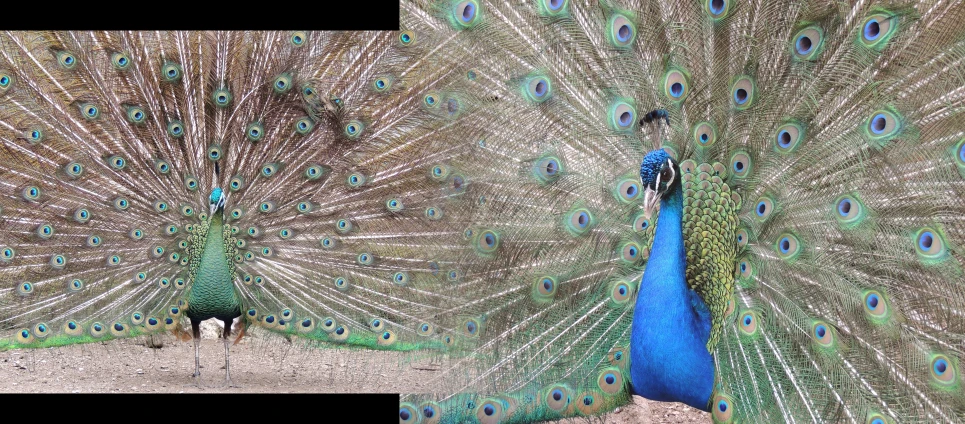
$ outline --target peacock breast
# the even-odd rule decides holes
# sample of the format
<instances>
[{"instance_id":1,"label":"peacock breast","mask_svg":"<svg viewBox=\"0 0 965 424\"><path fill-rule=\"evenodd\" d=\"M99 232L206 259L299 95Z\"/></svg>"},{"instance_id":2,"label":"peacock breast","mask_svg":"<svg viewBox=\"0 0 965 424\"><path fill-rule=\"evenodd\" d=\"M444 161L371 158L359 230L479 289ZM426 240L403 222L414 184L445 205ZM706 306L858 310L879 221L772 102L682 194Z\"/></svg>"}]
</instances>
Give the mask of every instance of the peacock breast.
<instances>
[{"instance_id":1,"label":"peacock breast","mask_svg":"<svg viewBox=\"0 0 965 424\"><path fill-rule=\"evenodd\" d=\"M212 318L231 319L240 315L241 311L240 297L234 285L234 275L231 246L227 241L230 235L225 232L225 227L221 219L212 218L208 225L200 226L193 238L195 248L191 250L191 266L192 278L188 296L188 304L186 315L190 318L200 320Z\"/></svg>"}]
</instances>

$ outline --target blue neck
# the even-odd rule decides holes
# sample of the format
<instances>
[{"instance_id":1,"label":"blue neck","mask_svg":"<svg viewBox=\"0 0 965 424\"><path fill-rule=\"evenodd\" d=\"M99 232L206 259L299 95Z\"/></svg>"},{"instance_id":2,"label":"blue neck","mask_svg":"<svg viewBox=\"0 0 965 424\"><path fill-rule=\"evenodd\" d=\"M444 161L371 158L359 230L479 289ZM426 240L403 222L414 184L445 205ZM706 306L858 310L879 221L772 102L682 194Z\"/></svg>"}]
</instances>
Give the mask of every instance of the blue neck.
<instances>
[{"instance_id":1,"label":"blue neck","mask_svg":"<svg viewBox=\"0 0 965 424\"><path fill-rule=\"evenodd\" d=\"M673 192L661 200L656 230L650 256L638 291L631 331L630 358L630 372L632 392L651 400L682 402L699 409L707 411L715 379L715 367L712 357L706 348L711 326L711 317L703 300L688 286L685 275L686 257L683 235L683 199L681 186L677 185Z\"/></svg>"}]
</instances>

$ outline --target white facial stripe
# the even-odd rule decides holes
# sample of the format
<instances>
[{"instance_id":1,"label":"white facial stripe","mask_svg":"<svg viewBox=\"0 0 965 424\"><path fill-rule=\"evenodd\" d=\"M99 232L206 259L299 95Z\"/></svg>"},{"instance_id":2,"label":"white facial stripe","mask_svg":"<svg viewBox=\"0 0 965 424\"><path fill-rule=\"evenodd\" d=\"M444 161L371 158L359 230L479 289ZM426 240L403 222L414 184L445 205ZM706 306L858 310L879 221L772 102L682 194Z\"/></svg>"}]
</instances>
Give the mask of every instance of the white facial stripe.
<instances>
[{"instance_id":1,"label":"white facial stripe","mask_svg":"<svg viewBox=\"0 0 965 424\"><path fill-rule=\"evenodd\" d=\"M668 186L674 182L675 178L675 172L673 166L673 165L670 159L668 159L668 165L669 169L671 172L671 176L669 181L668 182Z\"/></svg>"}]
</instances>

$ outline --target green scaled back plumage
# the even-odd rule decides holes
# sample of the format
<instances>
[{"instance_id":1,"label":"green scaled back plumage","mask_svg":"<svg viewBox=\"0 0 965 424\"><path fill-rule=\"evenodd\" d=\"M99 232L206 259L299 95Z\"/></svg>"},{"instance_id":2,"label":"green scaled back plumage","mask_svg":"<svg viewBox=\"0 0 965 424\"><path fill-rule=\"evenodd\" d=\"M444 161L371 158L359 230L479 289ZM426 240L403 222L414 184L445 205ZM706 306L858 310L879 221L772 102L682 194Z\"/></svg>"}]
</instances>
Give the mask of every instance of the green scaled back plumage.
<instances>
[{"instance_id":1,"label":"green scaled back plumage","mask_svg":"<svg viewBox=\"0 0 965 424\"><path fill-rule=\"evenodd\" d=\"M0 349L58 346L170 331L200 309L237 310L245 324L327 345L406 351L406 359L443 358L442 370L400 401L401 422L526 422L603 414L630 401L632 393L652 382L630 378L642 351L656 368L685 354L657 349L667 340L687 339L704 330L679 325L693 317L660 316L660 286L642 284L642 276L669 238L656 230L661 211L645 212L641 160L651 151L664 148L679 167L683 193L680 234L690 315L707 317L701 347L712 355L713 387L705 405L716 422L953 422L965 420L963 381L965 197L965 47L965 5L944 0L850 3L819 1L403 1L400 32L0 33ZM663 322L647 340L630 337L638 322ZM223 209L212 210L208 195L219 186L225 194ZM667 366L664 375L670 382L685 370Z\"/></svg>"}]
</instances>

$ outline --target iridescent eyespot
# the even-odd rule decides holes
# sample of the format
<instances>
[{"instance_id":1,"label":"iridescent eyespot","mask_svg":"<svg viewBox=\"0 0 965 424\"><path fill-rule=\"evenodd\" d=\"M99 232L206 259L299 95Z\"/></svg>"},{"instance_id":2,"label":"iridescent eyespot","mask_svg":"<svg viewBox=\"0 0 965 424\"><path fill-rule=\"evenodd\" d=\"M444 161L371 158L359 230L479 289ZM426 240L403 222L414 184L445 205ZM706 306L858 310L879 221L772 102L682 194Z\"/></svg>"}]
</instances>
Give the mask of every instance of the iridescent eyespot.
<instances>
[{"instance_id":1,"label":"iridescent eyespot","mask_svg":"<svg viewBox=\"0 0 965 424\"><path fill-rule=\"evenodd\" d=\"M526 98L531 101L536 102L542 102L550 98L552 91L552 86L550 80L542 76L537 76L528 79L523 86L523 91Z\"/></svg>"},{"instance_id":2,"label":"iridescent eyespot","mask_svg":"<svg viewBox=\"0 0 965 424\"><path fill-rule=\"evenodd\" d=\"M757 334L759 329L759 318L757 314L753 311L746 311L739 317L739 330L745 335L752 336Z\"/></svg>"},{"instance_id":3,"label":"iridescent eyespot","mask_svg":"<svg viewBox=\"0 0 965 424\"><path fill-rule=\"evenodd\" d=\"M804 128L802 125L795 122L791 122L783 125L778 128L775 134L775 147L778 152L787 154L795 151L803 138L805 133Z\"/></svg>"},{"instance_id":4,"label":"iridescent eyespot","mask_svg":"<svg viewBox=\"0 0 965 424\"><path fill-rule=\"evenodd\" d=\"M741 76L733 83L731 91L732 93L732 104L739 110L743 110L748 108L753 104L756 93L756 85L753 79L748 76Z\"/></svg>"},{"instance_id":5,"label":"iridescent eyespot","mask_svg":"<svg viewBox=\"0 0 965 424\"><path fill-rule=\"evenodd\" d=\"M352 139L357 138L362 132L364 127L361 122L352 120L345 127L345 135Z\"/></svg>"},{"instance_id":6,"label":"iridescent eyespot","mask_svg":"<svg viewBox=\"0 0 965 424\"><path fill-rule=\"evenodd\" d=\"M392 282L397 285L401 286L405 286L409 281L409 277L408 273L404 272L396 272L392 277Z\"/></svg>"},{"instance_id":7,"label":"iridescent eyespot","mask_svg":"<svg viewBox=\"0 0 965 424\"><path fill-rule=\"evenodd\" d=\"M634 219L633 225L633 229L638 232L646 231L651 226L650 220L645 213L641 212Z\"/></svg>"},{"instance_id":8,"label":"iridescent eyespot","mask_svg":"<svg viewBox=\"0 0 965 424\"><path fill-rule=\"evenodd\" d=\"M478 333L480 328L480 324L475 318L471 318L464 322L463 331L465 335L473 337L478 335Z\"/></svg>"},{"instance_id":9,"label":"iridescent eyespot","mask_svg":"<svg viewBox=\"0 0 965 424\"><path fill-rule=\"evenodd\" d=\"M336 223L336 230L341 233L346 233L352 230L353 226L352 221L348 219L342 218L344 219L339 219Z\"/></svg>"},{"instance_id":10,"label":"iridescent eyespot","mask_svg":"<svg viewBox=\"0 0 965 424\"><path fill-rule=\"evenodd\" d=\"M197 190L199 185L198 181L195 177L191 176L186 176L184 180L185 187L189 190L191 191L195 191Z\"/></svg>"},{"instance_id":11,"label":"iridescent eyespot","mask_svg":"<svg viewBox=\"0 0 965 424\"><path fill-rule=\"evenodd\" d=\"M564 218L564 227L572 236L579 236L588 232L592 227L595 222L593 214L587 208L577 208L568 213Z\"/></svg>"},{"instance_id":12,"label":"iridescent eyespot","mask_svg":"<svg viewBox=\"0 0 965 424\"><path fill-rule=\"evenodd\" d=\"M944 239L943 233L936 229L930 227L926 227L919 230L915 233L914 239L916 251L921 258L928 262L935 262L946 258L947 254L947 248Z\"/></svg>"},{"instance_id":13,"label":"iridescent eyespot","mask_svg":"<svg viewBox=\"0 0 965 424\"><path fill-rule=\"evenodd\" d=\"M415 39L414 33L410 31L404 31L399 34L399 40L403 46L407 46L411 44Z\"/></svg>"},{"instance_id":14,"label":"iridescent eyespot","mask_svg":"<svg viewBox=\"0 0 965 424\"><path fill-rule=\"evenodd\" d=\"M383 92L389 89L391 85L391 80L387 77L378 77L373 83L373 88L378 92Z\"/></svg>"},{"instance_id":15,"label":"iridescent eyespot","mask_svg":"<svg viewBox=\"0 0 965 424\"><path fill-rule=\"evenodd\" d=\"M303 135L308 134L313 129L314 125L310 118L306 117L302 117L295 122L294 127L297 134Z\"/></svg>"},{"instance_id":16,"label":"iridescent eyespot","mask_svg":"<svg viewBox=\"0 0 965 424\"><path fill-rule=\"evenodd\" d=\"M304 45L307 39L306 33L302 31L296 31L291 34L290 39L291 44L296 47L300 47Z\"/></svg>"},{"instance_id":17,"label":"iridescent eyespot","mask_svg":"<svg viewBox=\"0 0 965 424\"><path fill-rule=\"evenodd\" d=\"M569 390L564 385L551 386L545 393L546 393L544 400L547 406L554 411L561 411L570 404Z\"/></svg>"},{"instance_id":18,"label":"iridescent eyespot","mask_svg":"<svg viewBox=\"0 0 965 424\"><path fill-rule=\"evenodd\" d=\"M693 130L693 137L698 147L709 147L716 141L717 135L715 127L707 121L696 124Z\"/></svg>"},{"instance_id":19,"label":"iridescent eyespot","mask_svg":"<svg viewBox=\"0 0 965 424\"><path fill-rule=\"evenodd\" d=\"M625 281L617 281L612 283L610 289L610 301L616 306L621 306L627 304L633 293L630 284Z\"/></svg>"},{"instance_id":20,"label":"iridescent eyespot","mask_svg":"<svg viewBox=\"0 0 965 424\"><path fill-rule=\"evenodd\" d=\"M760 199L755 206L754 211L756 216L758 220L763 221L770 217L773 212L775 205L774 201L769 197L764 196Z\"/></svg>"},{"instance_id":21,"label":"iridescent eyespot","mask_svg":"<svg viewBox=\"0 0 965 424\"><path fill-rule=\"evenodd\" d=\"M671 69L664 77L664 93L671 101L678 102L683 101L689 93L689 84L687 76L682 70L676 69Z\"/></svg>"},{"instance_id":22,"label":"iridescent eyespot","mask_svg":"<svg viewBox=\"0 0 965 424\"><path fill-rule=\"evenodd\" d=\"M888 141L899 133L901 129L900 117L895 113L889 110L879 110L872 113L868 120L866 126L867 130L866 135L876 146L881 147Z\"/></svg>"},{"instance_id":23,"label":"iridescent eyespot","mask_svg":"<svg viewBox=\"0 0 965 424\"><path fill-rule=\"evenodd\" d=\"M176 82L180 80L182 76L182 69L180 65L172 62L168 62L162 65L161 72L162 78L167 82Z\"/></svg>"},{"instance_id":24,"label":"iridescent eyespot","mask_svg":"<svg viewBox=\"0 0 965 424\"><path fill-rule=\"evenodd\" d=\"M258 210L263 213L269 213L275 210L275 206L274 202L270 201L266 201L261 203L260 202Z\"/></svg>"},{"instance_id":25,"label":"iridescent eyespot","mask_svg":"<svg viewBox=\"0 0 965 424\"><path fill-rule=\"evenodd\" d=\"M221 146L218 144L213 144L208 148L207 155L208 159L212 161L216 161L221 159L223 152Z\"/></svg>"},{"instance_id":26,"label":"iridescent eyespot","mask_svg":"<svg viewBox=\"0 0 965 424\"><path fill-rule=\"evenodd\" d=\"M40 238L45 240L49 239L53 236L54 232L54 228L49 224L42 224L35 229L35 234Z\"/></svg>"},{"instance_id":27,"label":"iridescent eyespot","mask_svg":"<svg viewBox=\"0 0 965 424\"><path fill-rule=\"evenodd\" d=\"M274 176L279 169L279 165L275 163L269 163L262 166L260 175L266 178L270 178L270 177Z\"/></svg>"},{"instance_id":28,"label":"iridescent eyespot","mask_svg":"<svg viewBox=\"0 0 965 424\"><path fill-rule=\"evenodd\" d=\"M167 131L170 136L177 138L184 136L184 125L179 121L175 120L167 123Z\"/></svg>"},{"instance_id":29,"label":"iridescent eyespot","mask_svg":"<svg viewBox=\"0 0 965 424\"><path fill-rule=\"evenodd\" d=\"M144 234L144 232L140 229L132 229L129 233L129 237L135 240L139 240L143 238Z\"/></svg>"},{"instance_id":30,"label":"iridescent eyespot","mask_svg":"<svg viewBox=\"0 0 965 424\"><path fill-rule=\"evenodd\" d=\"M18 286L17 290L19 295L28 295L34 292L34 285L28 282L24 282L19 285Z\"/></svg>"},{"instance_id":31,"label":"iridescent eyespot","mask_svg":"<svg viewBox=\"0 0 965 424\"><path fill-rule=\"evenodd\" d=\"M80 105L80 109L82 114L84 118L89 120L98 119L100 112L98 106L89 103L85 103Z\"/></svg>"},{"instance_id":32,"label":"iridescent eyespot","mask_svg":"<svg viewBox=\"0 0 965 424\"><path fill-rule=\"evenodd\" d=\"M9 247L2 247L0 250L0 261L7 262L11 261L15 257L16 253L15 250Z\"/></svg>"},{"instance_id":33,"label":"iridescent eyespot","mask_svg":"<svg viewBox=\"0 0 965 424\"><path fill-rule=\"evenodd\" d=\"M167 203L163 201L159 200L154 203L154 210L159 213L163 213L168 211L169 207Z\"/></svg>"},{"instance_id":34,"label":"iridescent eyespot","mask_svg":"<svg viewBox=\"0 0 965 424\"><path fill-rule=\"evenodd\" d=\"M725 16L728 12L730 8L730 0L706 0L705 5L706 9L714 19L719 19Z\"/></svg>"},{"instance_id":35,"label":"iridescent eyespot","mask_svg":"<svg viewBox=\"0 0 965 424\"><path fill-rule=\"evenodd\" d=\"M427 219L434 220L440 220L443 216L443 212L441 209L434 207L427 207L424 213Z\"/></svg>"},{"instance_id":36,"label":"iridescent eyespot","mask_svg":"<svg viewBox=\"0 0 965 424\"><path fill-rule=\"evenodd\" d=\"M126 70L130 68L131 64L131 60L126 54L122 53L113 53L111 59L112 65L119 70Z\"/></svg>"},{"instance_id":37,"label":"iridescent eyespot","mask_svg":"<svg viewBox=\"0 0 965 424\"><path fill-rule=\"evenodd\" d=\"M81 208L76 210L73 214L73 219L77 222L82 224L87 223L90 219L90 212L85 208Z\"/></svg>"},{"instance_id":38,"label":"iridescent eyespot","mask_svg":"<svg viewBox=\"0 0 965 424\"><path fill-rule=\"evenodd\" d=\"M394 198L388 199L385 203L386 208L391 212L401 212L404 208L403 204L402 204L401 200Z\"/></svg>"},{"instance_id":39,"label":"iridescent eyespot","mask_svg":"<svg viewBox=\"0 0 965 424\"><path fill-rule=\"evenodd\" d=\"M608 37L613 45L618 48L627 48L633 45L636 35L636 29L633 23L625 16L621 14L614 14L609 20L609 28Z\"/></svg>"},{"instance_id":40,"label":"iridescent eyespot","mask_svg":"<svg viewBox=\"0 0 965 424\"><path fill-rule=\"evenodd\" d=\"M874 290L865 291L863 298L864 308L870 319L879 320L886 319L890 314L889 308L887 302L887 300L883 294Z\"/></svg>"},{"instance_id":41,"label":"iridescent eyespot","mask_svg":"<svg viewBox=\"0 0 965 424\"><path fill-rule=\"evenodd\" d=\"M72 279L72 280L68 282L68 290L72 292L76 292L81 291L84 287L84 283L82 280L78 279Z\"/></svg>"},{"instance_id":42,"label":"iridescent eyespot","mask_svg":"<svg viewBox=\"0 0 965 424\"><path fill-rule=\"evenodd\" d=\"M625 203L631 203L639 199L641 191L639 179L627 178L628 179L619 180L614 187L614 194L617 199Z\"/></svg>"},{"instance_id":43,"label":"iridescent eyespot","mask_svg":"<svg viewBox=\"0 0 965 424\"><path fill-rule=\"evenodd\" d=\"M641 250L639 245L635 242L628 242L621 246L619 250L620 258L624 261L628 263L634 263L641 258Z\"/></svg>"},{"instance_id":44,"label":"iridescent eyespot","mask_svg":"<svg viewBox=\"0 0 965 424\"><path fill-rule=\"evenodd\" d=\"M831 327L827 324L821 321L816 321L812 326L812 330L811 335L813 340L820 346L825 348L834 346L834 334Z\"/></svg>"},{"instance_id":45,"label":"iridescent eyespot","mask_svg":"<svg viewBox=\"0 0 965 424\"><path fill-rule=\"evenodd\" d=\"M931 358L930 367L931 375L934 382L940 386L951 387L955 387L957 380L957 370L953 359L943 354L936 354Z\"/></svg>"},{"instance_id":46,"label":"iridescent eyespot","mask_svg":"<svg viewBox=\"0 0 965 424\"><path fill-rule=\"evenodd\" d=\"M897 29L898 25L897 17L886 13L876 13L865 19L862 25L859 38L863 45L876 50L880 50L884 48Z\"/></svg>"},{"instance_id":47,"label":"iridescent eyespot","mask_svg":"<svg viewBox=\"0 0 965 424\"><path fill-rule=\"evenodd\" d=\"M856 196L850 195L838 196L834 204L834 215L843 228L851 228L858 224L865 216L864 206Z\"/></svg>"},{"instance_id":48,"label":"iridescent eyespot","mask_svg":"<svg viewBox=\"0 0 965 424\"><path fill-rule=\"evenodd\" d=\"M275 93L281 94L288 92L291 88L292 84L291 75L286 73L284 73L277 76L272 83L272 87Z\"/></svg>"},{"instance_id":49,"label":"iridescent eyespot","mask_svg":"<svg viewBox=\"0 0 965 424\"><path fill-rule=\"evenodd\" d=\"M246 126L245 134L248 139L253 142L258 142L263 138L264 134L264 128L260 122L252 122Z\"/></svg>"},{"instance_id":50,"label":"iridescent eyespot","mask_svg":"<svg viewBox=\"0 0 965 424\"><path fill-rule=\"evenodd\" d=\"M130 122L135 124L139 124L143 123L146 119L146 114L142 108L134 106L127 108L126 117Z\"/></svg>"},{"instance_id":51,"label":"iridescent eyespot","mask_svg":"<svg viewBox=\"0 0 965 424\"><path fill-rule=\"evenodd\" d=\"M350 283L349 282L345 277L338 277L334 278L333 282L336 288L340 291L345 291L350 287Z\"/></svg>"},{"instance_id":52,"label":"iridescent eyespot","mask_svg":"<svg viewBox=\"0 0 965 424\"><path fill-rule=\"evenodd\" d=\"M620 392L624 387L624 382L623 375L618 368L612 367L601 369L597 382L599 388L605 393L613 395Z\"/></svg>"},{"instance_id":53,"label":"iridescent eyespot","mask_svg":"<svg viewBox=\"0 0 965 424\"><path fill-rule=\"evenodd\" d=\"M475 0L467 0L455 4L452 10L452 15L458 27L465 28L471 27L477 22L479 5Z\"/></svg>"},{"instance_id":54,"label":"iridescent eyespot","mask_svg":"<svg viewBox=\"0 0 965 424\"><path fill-rule=\"evenodd\" d=\"M723 394L718 394L713 397L711 404L712 406L712 418L715 423L731 423L734 416L734 407L733 400L730 396Z\"/></svg>"},{"instance_id":55,"label":"iridescent eyespot","mask_svg":"<svg viewBox=\"0 0 965 424\"><path fill-rule=\"evenodd\" d=\"M314 181L320 179L325 173L325 168L322 166L317 164L313 164L308 166L305 170L304 175L307 179Z\"/></svg>"},{"instance_id":56,"label":"iridescent eyespot","mask_svg":"<svg viewBox=\"0 0 965 424\"><path fill-rule=\"evenodd\" d=\"M155 170L160 173L163 174L168 174L170 171L170 166L167 161L159 159L155 159Z\"/></svg>"},{"instance_id":57,"label":"iridescent eyespot","mask_svg":"<svg viewBox=\"0 0 965 424\"><path fill-rule=\"evenodd\" d=\"M77 60L74 55L65 51L61 51L56 53L57 58L59 63L63 68L68 69L72 69L77 65Z\"/></svg>"},{"instance_id":58,"label":"iridescent eyespot","mask_svg":"<svg viewBox=\"0 0 965 424\"><path fill-rule=\"evenodd\" d=\"M39 187L35 186L28 186L21 191L21 195L25 200L33 202L38 200L41 196L42 191Z\"/></svg>"},{"instance_id":59,"label":"iridescent eyespot","mask_svg":"<svg viewBox=\"0 0 965 424\"><path fill-rule=\"evenodd\" d=\"M534 162L533 174L538 182L545 184L555 181L559 178L563 171L563 166L560 159L554 156L548 156Z\"/></svg>"},{"instance_id":60,"label":"iridescent eyespot","mask_svg":"<svg viewBox=\"0 0 965 424\"><path fill-rule=\"evenodd\" d=\"M539 3L541 13L545 15L554 16L565 14L567 9L569 0L541 0Z\"/></svg>"},{"instance_id":61,"label":"iridescent eyespot","mask_svg":"<svg viewBox=\"0 0 965 424\"><path fill-rule=\"evenodd\" d=\"M742 178L750 174L751 168L753 163L750 157L746 152L738 151L731 156L731 166L733 174L736 178Z\"/></svg>"},{"instance_id":62,"label":"iridescent eyespot","mask_svg":"<svg viewBox=\"0 0 965 424\"><path fill-rule=\"evenodd\" d=\"M628 103L620 101L611 105L609 113L611 129L612 128L619 131L628 131L634 129L635 119L635 109Z\"/></svg>"},{"instance_id":63,"label":"iridescent eyespot","mask_svg":"<svg viewBox=\"0 0 965 424\"><path fill-rule=\"evenodd\" d=\"M401 404L399 410L400 424L405 423L415 423L418 417L416 412L415 407L409 404Z\"/></svg>"},{"instance_id":64,"label":"iridescent eyespot","mask_svg":"<svg viewBox=\"0 0 965 424\"><path fill-rule=\"evenodd\" d=\"M223 108L228 106L231 102L233 98L232 93L226 88L221 88L214 91L211 98L214 103L217 107Z\"/></svg>"},{"instance_id":65,"label":"iridescent eyespot","mask_svg":"<svg viewBox=\"0 0 965 424\"><path fill-rule=\"evenodd\" d=\"M30 144L35 145L43 141L45 137L44 136L44 132L40 127L35 127L25 131L24 135ZM0 76L0 81L2 81L3 76Z\"/></svg>"},{"instance_id":66,"label":"iridescent eyespot","mask_svg":"<svg viewBox=\"0 0 965 424\"><path fill-rule=\"evenodd\" d=\"M454 270L450 270L447 274L447 280L450 282L458 282L460 279L462 275L460 271L458 270L452 269ZM430 264L430 268L432 268L432 264ZM438 267L437 263L435 267Z\"/></svg>"},{"instance_id":67,"label":"iridescent eyespot","mask_svg":"<svg viewBox=\"0 0 965 424\"><path fill-rule=\"evenodd\" d=\"M360 253L357 257L357 262L361 265L370 265L374 262L374 258L372 254L368 253Z\"/></svg>"},{"instance_id":68,"label":"iridescent eyespot","mask_svg":"<svg viewBox=\"0 0 965 424\"><path fill-rule=\"evenodd\" d=\"M802 252L803 246L799 239L794 234L788 233L784 233L779 236L775 246L775 249L779 257L789 260L794 259Z\"/></svg>"},{"instance_id":69,"label":"iridescent eyespot","mask_svg":"<svg viewBox=\"0 0 965 424\"><path fill-rule=\"evenodd\" d=\"M436 181L445 181L448 176L450 171L448 167L444 165L438 164L431 167L429 173L429 177Z\"/></svg>"},{"instance_id":70,"label":"iridescent eyespot","mask_svg":"<svg viewBox=\"0 0 965 424\"><path fill-rule=\"evenodd\" d=\"M123 211L128 209L130 205L128 200L122 197L119 197L114 200L113 204L116 209L120 211Z\"/></svg>"},{"instance_id":71,"label":"iridescent eyespot","mask_svg":"<svg viewBox=\"0 0 965 424\"><path fill-rule=\"evenodd\" d=\"M799 31L792 39L792 51L797 59L810 61L816 59L823 48L824 40L824 32L822 28L817 26L810 26Z\"/></svg>"},{"instance_id":72,"label":"iridescent eyespot","mask_svg":"<svg viewBox=\"0 0 965 424\"><path fill-rule=\"evenodd\" d=\"M554 277L548 276L538 277L534 282L533 290L533 296L534 300L543 302L544 301L552 300L558 289L558 282Z\"/></svg>"},{"instance_id":73,"label":"iridescent eyespot","mask_svg":"<svg viewBox=\"0 0 965 424\"><path fill-rule=\"evenodd\" d=\"M738 246L742 248L748 244L749 240L749 233L747 229L742 227L736 233L736 239Z\"/></svg>"},{"instance_id":74,"label":"iridescent eyespot","mask_svg":"<svg viewBox=\"0 0 965 424\"><path fill-rule=\"evenodd\" d=\"M751 287L754 283L754 278L755 270L753 261L751 261L749 257L744 257L739 260L736 266L737 268L737 279L739 284L743 287Z\"/></svg>"},{"instance_id":75,"label":"iridescent eyespot","mask_svg":"<svg viewBox=\"0 0 965 424\"><path fill-rule=\"evenodd\" d=\"M67 258L65 256L57 254L53 254L50 258L49 262L48 262L51 267L58 270L62 269L66 266L67 262Z\"/></svg>"},{"instance_id":76,"label":"iridescent eyespot","mask_svg":"<svg viewBox=\"0 0 965 424\"><path fill-rule=\"evenodd\" d=\"M13 78L7 71L0 69L0 92L6 91L13 83Z\"/></svg>"},{"instance_id":77,"label":"iridescent eyespot","mask_svg":"<svg viewBox=\"0 0 965 424\"><path fill-rule=\"evenodd\" d=\"M483 230L478 233L476 243L476 247L479 252L489 254L494 252L498 249L500 242L500 238L498 234L491 230Z\"/></svg>"}]
</instances>

